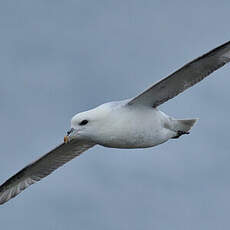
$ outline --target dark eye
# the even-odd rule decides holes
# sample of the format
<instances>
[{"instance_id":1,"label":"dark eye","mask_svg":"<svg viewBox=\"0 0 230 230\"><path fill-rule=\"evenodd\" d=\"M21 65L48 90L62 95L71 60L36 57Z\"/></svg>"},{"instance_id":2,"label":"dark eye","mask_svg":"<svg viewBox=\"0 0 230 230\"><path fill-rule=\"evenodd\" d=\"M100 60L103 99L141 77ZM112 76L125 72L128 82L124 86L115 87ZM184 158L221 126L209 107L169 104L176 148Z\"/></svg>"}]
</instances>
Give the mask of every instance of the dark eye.
<instances>
[{"instance_id":1,"label":"dark eye","mask_svg":"<svg viewBox=\"0 0 230 230\"><path fill-rule=\"evenodd\" d=\"M87 124L88 122L88 120L83 120L78 124L82 126Z\"/></svg>"}]
</instances>

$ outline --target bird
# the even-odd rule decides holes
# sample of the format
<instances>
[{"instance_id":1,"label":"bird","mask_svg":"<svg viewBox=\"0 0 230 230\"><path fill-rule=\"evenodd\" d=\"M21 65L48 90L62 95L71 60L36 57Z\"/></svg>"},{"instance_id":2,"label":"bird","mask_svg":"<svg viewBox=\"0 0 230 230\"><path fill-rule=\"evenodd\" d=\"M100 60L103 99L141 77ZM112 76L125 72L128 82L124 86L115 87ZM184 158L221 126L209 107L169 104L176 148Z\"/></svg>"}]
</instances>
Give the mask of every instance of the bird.
<instances>
[{"instance_id":1,"label":"bird","mask_svg":"<svg viewBox=\"0 0 230 230\"><path fill-rule=\"evenodd\" d=\"M71 120L71 128L64 137L64 141L55 148L35 161L28 165L4 182L0 187L0 204L3 204L20 193L26 188L50 174L58 168L87 150L97 145L113 148L129 149L136 148L146 148L155 146L163 143L171 139L178 139L181 135L189 134L192 127L197 121L197 119L176 119L167 115L158 109L160 105L171 99L202 80L216 70L220 68L230 61L230 40L214 49L188 63L172 74L156 83L140 94L132 98L124 100L106 103L87 111L76 114Z\"/></svg>"}]
</instances>

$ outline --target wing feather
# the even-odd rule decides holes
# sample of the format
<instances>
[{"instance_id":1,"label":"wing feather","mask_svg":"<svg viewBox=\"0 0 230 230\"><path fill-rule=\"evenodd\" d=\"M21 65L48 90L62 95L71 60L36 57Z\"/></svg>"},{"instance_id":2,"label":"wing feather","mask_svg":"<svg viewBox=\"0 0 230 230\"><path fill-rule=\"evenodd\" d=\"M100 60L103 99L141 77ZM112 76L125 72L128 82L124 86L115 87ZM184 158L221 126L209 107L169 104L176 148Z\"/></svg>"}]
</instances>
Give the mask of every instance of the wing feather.
<instances>
[{"instance_id":1,"label":"wing feather","mask_svg":"<svg viewBox=\"0 0 230 230\"><path fill-rule=\"evenodd\" d=\"M216 70L220 68L230 61L230 41L222 45L201 56L187 64L172 74L155 84L145 91L128 102L128 105L142 104L147 106L156 107L181 93L195 84L199 82Z\"/></svg>"},{"instance_id":2,"label":"wing feather","mask_svg":"<svg viewBox=\"0 0 230 230\"><path fill-rule=\"evenodd\" d=\"M10 178L4 183L0 187L0 205L6 202L17 195L25 189L31 185L52 173L55 170L61 166L82 153L88 149L94 146L94 144L88 142L76 141L72 141L67 144L63 143L58 146L37 160L27 166Z\"/></svg>"}]
</instances>

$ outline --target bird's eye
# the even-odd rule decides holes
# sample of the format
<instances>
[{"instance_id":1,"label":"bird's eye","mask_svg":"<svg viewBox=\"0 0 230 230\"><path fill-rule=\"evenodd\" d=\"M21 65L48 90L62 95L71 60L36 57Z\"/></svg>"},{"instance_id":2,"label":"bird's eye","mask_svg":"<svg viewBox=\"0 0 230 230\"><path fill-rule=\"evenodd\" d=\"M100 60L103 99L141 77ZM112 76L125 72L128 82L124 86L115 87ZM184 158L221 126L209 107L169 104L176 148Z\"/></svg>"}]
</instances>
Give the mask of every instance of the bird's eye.
<instances>
[{"instance_id":1,"label":"bird's eye","mask_svg":"<svg viewBox=\"0 0 230 230\"><path fill-rule=\"evenodd\" d=\"M78 124L82 126L87 124L88 122L88 120L83 120Z\"/></svg>"}]
</instances>

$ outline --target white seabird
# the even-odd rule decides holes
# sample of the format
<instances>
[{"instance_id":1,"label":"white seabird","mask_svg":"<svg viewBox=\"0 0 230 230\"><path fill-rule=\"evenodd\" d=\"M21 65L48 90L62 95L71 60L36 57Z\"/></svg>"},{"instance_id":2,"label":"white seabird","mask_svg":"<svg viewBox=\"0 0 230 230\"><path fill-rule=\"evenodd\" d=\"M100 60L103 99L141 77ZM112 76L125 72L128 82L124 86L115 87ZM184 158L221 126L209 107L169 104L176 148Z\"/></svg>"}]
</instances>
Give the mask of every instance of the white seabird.
<instances>
[{"instance_id":1,"label":"white seabird","mask_svg":"<svg viewBox=\"0 0 230 230\"><path fill-rule=\"evenodd\" d=\"M180 120L170 117L157 109L157 107L200 81L210 74L230 61L230 41L229 41L187 64L172 74L152 86L139 95L131 99L103 104L91 110L77 114L71 119L71 129L64 138L64 142L57 147L24 168L0 186L0 205L14 197L29 186L45 177L64 164L82 153L97 144L108 147L117 148L143 148L152 147L163 143L172 138L177 138L184 134L188 134L197 119L188 119Z\"/></svg>"}]
</instances>

